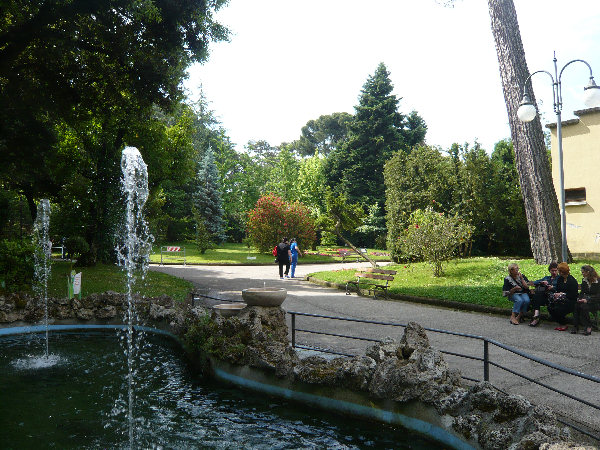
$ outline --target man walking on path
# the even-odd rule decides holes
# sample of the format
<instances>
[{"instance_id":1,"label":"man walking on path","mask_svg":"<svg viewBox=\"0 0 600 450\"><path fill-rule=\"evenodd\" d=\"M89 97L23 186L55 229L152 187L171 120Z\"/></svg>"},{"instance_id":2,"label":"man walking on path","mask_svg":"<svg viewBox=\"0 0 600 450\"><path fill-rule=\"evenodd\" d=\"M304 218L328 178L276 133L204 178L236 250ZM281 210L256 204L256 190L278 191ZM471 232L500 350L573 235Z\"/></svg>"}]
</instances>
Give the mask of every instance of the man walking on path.
<instances>
[{"instance_id":1,"label":"man walking on path","mask_svg":"<svg viewBox=\"0 0 600 450\"><path fill-rule=\"evenodd\" d=\"M284 237L281 242L277 246L277 259L279 267L279 273L280 279L284 279L284 274L285 278L289 278L289 274L290 264L292 259L292 255L288 239L287 237ZM283 271L283 265L285 265L285 273Z\"/></svg>"}]
</instances>

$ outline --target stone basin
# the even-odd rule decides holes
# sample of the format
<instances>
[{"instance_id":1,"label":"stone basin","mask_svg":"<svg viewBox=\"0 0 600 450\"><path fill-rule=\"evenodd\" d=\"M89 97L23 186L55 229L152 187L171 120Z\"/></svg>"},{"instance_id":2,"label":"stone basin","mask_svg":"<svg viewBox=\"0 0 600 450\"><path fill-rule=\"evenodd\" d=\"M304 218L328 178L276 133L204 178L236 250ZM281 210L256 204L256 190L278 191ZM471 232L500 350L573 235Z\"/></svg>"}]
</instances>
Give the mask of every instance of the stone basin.
<instances>
[{"instance_id":1,"label":"stone basin","mask_svg":"<svg viewBox=\"0 0 600 450\"><path fill-rule=\"evenodd\" d=\"M245 303L226 303L222 304L218 304L213 306L214 310L224 317L230 317L238 314L241 310L248 305Z\"/></svg>"},{"instance_id":2,"label":"stone basin","mask_svg":"<svg viewBox=\"0 0 600 450\"><path fill-rule=\"evenodd\" d=\"M245 302L250 306L280 306L286 298L287 290L283 288L275 287L265 287L263 288L250 288L242 290L242 296Z\"/></svg>"}]
</instances>

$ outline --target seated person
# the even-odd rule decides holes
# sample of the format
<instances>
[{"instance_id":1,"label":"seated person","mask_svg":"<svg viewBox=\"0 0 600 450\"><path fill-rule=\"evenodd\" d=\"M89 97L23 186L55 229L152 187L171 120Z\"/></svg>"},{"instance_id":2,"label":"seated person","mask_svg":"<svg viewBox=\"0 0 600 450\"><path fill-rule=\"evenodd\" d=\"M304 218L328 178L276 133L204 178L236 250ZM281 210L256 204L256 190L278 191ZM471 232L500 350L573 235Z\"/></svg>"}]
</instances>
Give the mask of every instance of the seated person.
<instances>
[{"instance_id":1,"label":"seated person","mask_svg":"<svg viewBox=\"0 0 600 450\"><path fill-rule=\"evenodd\" d=\"M600 284L598 275L593 267L589 265L584 265L581 269L582 276L581 291L576 303L574 311L574 329L570 332L577 335L580 323L585 329L583 335L590 335L592 330L589 313L597 311L600 305Z\"/></svg>"},{"instance_id":2,"label":"seated person","mask_svg":"<svg viewBox=\"0 0 600 450\"><path fill-rule=\"evenodd\" d=\"M510 323L514 325L519 325L523 315L527 311L530 301L529 292L529 285L534 285L527 278L519 272L518 264L512 263L508 265L509 275L504 278L503 295L507 297L514 303L510 320Z\"/></svg>"},{"instance_id":3,"label":"seated person","mask_svg":"<svg viewBox=\"0 0 600 450\"><path fill-rule=\"evenodd\" d=\"M535 292L531 302L531 306L534 311L534 314L532 320L529 325L533 327L537 326L540 321L540 307L548 304L549 295L552 295L555 290L556 283L558 276L558 265L556 262L552 262L548 267L549 275L533 282L535 288Z\"/></svg>"},{"instance_id":4,"label":"seated person","mask_svg":"<svg viewBox=\"0 0 600 450\"><path fill-rule=\"evenodd\" d=\"M578 285L577 281L570 273L570 269L567 263L563 262L558 265L558 276L556 284L555 293L549 298L548 311L552 318L558 322L559 326L554 329L560 331L564 331L568 329L566 317L569 313L573 312L575 304L577 300L578 292Z\"/></svg>"}]
</instances>

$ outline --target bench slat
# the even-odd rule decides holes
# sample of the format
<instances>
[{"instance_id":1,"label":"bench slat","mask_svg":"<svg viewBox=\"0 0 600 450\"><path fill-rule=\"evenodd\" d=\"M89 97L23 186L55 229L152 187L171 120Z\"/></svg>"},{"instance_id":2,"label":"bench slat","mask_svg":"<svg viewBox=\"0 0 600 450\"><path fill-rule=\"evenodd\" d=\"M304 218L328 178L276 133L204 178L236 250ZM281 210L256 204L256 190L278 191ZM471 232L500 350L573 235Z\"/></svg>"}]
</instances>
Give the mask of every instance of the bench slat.
<instances>
[{"instance_id":1,"label":"bench slat","mask_svg":"<svg viewBox=\"0 0 600 450\"><path fill-rule=\"evenodd\" d=\"M366 272L371 273L381 274L390 275L396 275L397 271L393 270L380 269L376 268L370 268L366 270Z\"/></svg>"},{"instance_id":2,"label":"bench slat","mask_svg":"<svg viewBox=\"0 0 600 450\"><path fill-rule=\"evenodd\" d=\"M359 277L374 279L379 280L393 281L394 277L390 275L382 275L370 273L357 273L356 276Z\"/></svg>"}]
</instances>

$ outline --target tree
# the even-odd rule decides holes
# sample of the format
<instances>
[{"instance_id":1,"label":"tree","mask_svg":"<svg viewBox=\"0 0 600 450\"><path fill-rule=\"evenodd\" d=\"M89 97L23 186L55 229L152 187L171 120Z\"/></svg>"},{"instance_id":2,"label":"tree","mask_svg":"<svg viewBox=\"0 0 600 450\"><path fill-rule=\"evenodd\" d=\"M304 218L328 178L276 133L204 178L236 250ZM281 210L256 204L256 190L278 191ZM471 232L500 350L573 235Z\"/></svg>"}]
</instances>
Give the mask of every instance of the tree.
<instances>
[{"instance_id":1,"label":"tree","mask_svg":"<svg viewBox=\"0 0 600 450\"><path fill-rule=\"evenodd\" d=\"M298 202L289 203L275 195L270 194L261 197L254 208L248 212L248 236L253 245L261 252L269 252L284 237L296 237L301 247L309 248L315 240L315 227L309 209Z\"/></svg>"},{"instance_id":2,"label":"tree","mask_svg":"<svg viewBox=\"0 0 600 450\"><path fill-rule=\"evenodd\" d=\"M181 81L190 62L206 60L209 41L227 39L227 31L213 20L213 13L224 4L223 0L207 2L157 0L150 2L103 0L91 2L73 2L69 0L24 3L15 0L3 3L0 24L0 119L3 138L0 142L0 178L11 179L11 166L23 178L16 186L29 198L49 193L54 196L62 184L62 179L47 179L52 170L44 171L59 153L55 149L57 127L67 126L78 142L76 159L82 164L72 169L70 174L79 171L89 182L89 220L85 236L91 245L90 256L96 249L101 260L114 259L113 244L114 219L117 215L120 151L126 144L139 146L145 161L161 148L149 145L143 148L135 143L148 129L143 118L151 117L154 104L166 109L177 103L182 96ZM31 128L34 139L22 140L23 131ZM27 171L28 160L34 161L36 170ZM5 156L12 164L3 164Z\"/></svg>"},{"instance_id":3,"label":"tree","mask_svg":"<svg viewBox=\"0 0 600 450\"><path fill-rule=\"evenodd\" d=\"M436 204L439 211L447 211L453 204L453 195L456 184L456 176L450 159L443 156L438 149L427 146L416 146L409 155L402 151L398 151L385 165L384 174L386 193L386 212L388 235L387 239L388 247L393 253L397 252L397 240L403 230L407 227L412 212L418 209L423 209Z\"/></svg>"},{"instance_id":4,"label":"tree","mask_svg":"<svg viewBox=\"0 0 600 450\"><path fill-rule=\"evenodd\" d=\"M561 257L561 233L559 208L546 151L543 131L539 117L528 123L523 123L518 120L516 113L520 103L525 82L529 75L513 0L488 0L492 32L494 37L499 64L499 68L515 152L516 164L525 207L532 251L537 264L547 264L552 261L559 261ZM527 84L529 92L534 96L530 80Z\"/></svg>"},{"instance_id":5,"label":"tree","mask_svg":"<svg viewBox=\"0 0 600 450\"><path fill-rule=\"evenodd\" d=\"M218 183L218 175L213 152L209 146L205 153L198 172L196 183L196 190L194 196L194 207L197 214L197 233L203 232L201 222L211 239L220 242L224 241L226 237L224 233L223 222L224 211L223 213L222 199ZM203 237L202 242L207 241Z\"/></svg>"},{"instance_id":6,"label":"tree","mask_svg":"<svg viewBox=\"0 0 600 450\"><path fill-rule=\"evenodd\" d=\"M334 194L331 189L327 188L325 194L326 212L317 219L317 224L322 230L333 233L337 236L348 246L352 248L355 252L366 260L374 267L378 267L377 263L373 260L365 253L359 251L345 236L346 232L353 232L362 224L364 213L361 204L349 204L344 194Z\"/></svg>"},{"instance_id":7,"label":"tree","mask_svg":"<svg viewBox=\"0 0 600 450\"><path fill-rule=\"evenodd\" d=\"M398 111L399 100L392 93L393 87L385 65L381 62L373 75L369 76L361 91L359 103L355 108L355 116L349 127L348 139L340 148L333 151L327 161L325 171L327 178L326 184L338 193L343 193L350 203L372 204L376 202L384 203L383 165L393 152L399 149L401 140L400 129L402 125L403 117Z\"/></svg>"},{"instance_id":8,"label":"tree","mask_svg":"<svg viewBox=\"0 0 600 450\"><path fill-rule=\"evenodd\" d=\"M429 206L426 210L417 209L411 214L410 225L404 230L400 239L402 254L411 259L422 259L432 265L434 277L439 277L443 275L443 265L455 256L458 248L471 238L473 227L461 219L458 215L448 216L441 212L436 212Z\"/></svg>"},{"instance_id":9,"label":"tree","mask_svg":"<svg viewBox=\"0 0 600 450\"><path fill-rule=\"evenodd\" d=\"M337 148L346 140L349 126L354 117L350 114L345 112L337 112L329 115L321 115L317 120L309 120L301 130L302 133L299 139L295 141L291 144L293 149L301 156L311 156L317 153L327 157L333 149Z\"/></svg>"}]
</instances>

